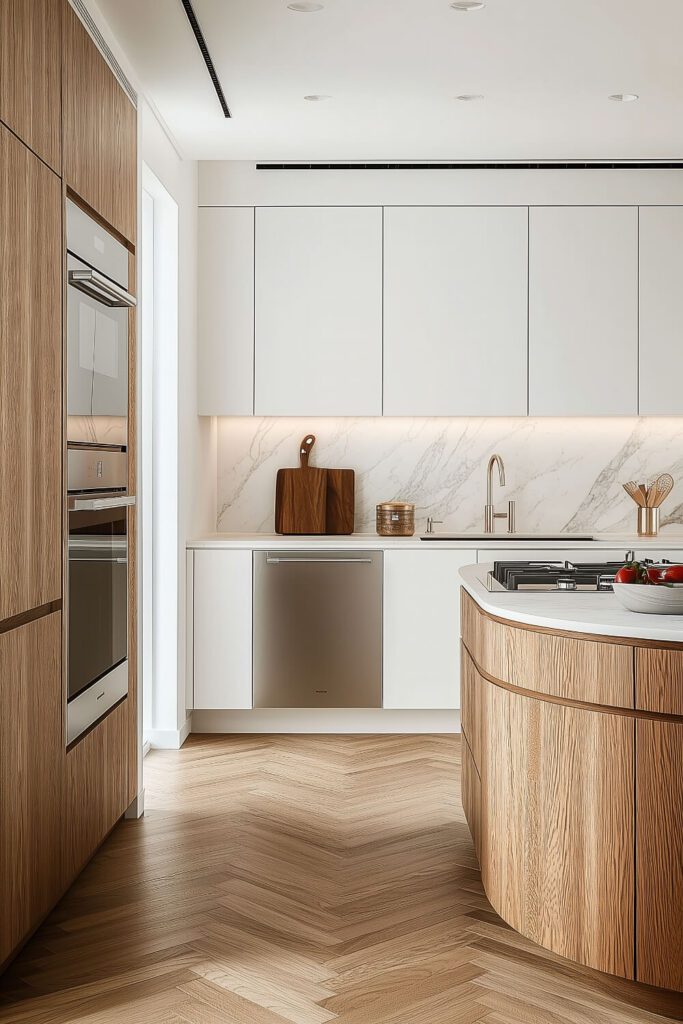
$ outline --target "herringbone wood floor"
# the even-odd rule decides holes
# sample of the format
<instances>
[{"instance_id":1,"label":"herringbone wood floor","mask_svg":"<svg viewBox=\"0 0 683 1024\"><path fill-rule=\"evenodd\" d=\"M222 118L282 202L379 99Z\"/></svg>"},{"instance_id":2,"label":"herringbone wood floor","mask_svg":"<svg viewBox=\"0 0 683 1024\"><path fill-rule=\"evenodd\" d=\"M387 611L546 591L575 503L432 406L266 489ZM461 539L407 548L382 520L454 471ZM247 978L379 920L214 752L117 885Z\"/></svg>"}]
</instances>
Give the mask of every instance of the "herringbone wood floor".
<instances>
[{"instance_id":1,"label":"herringbone wood floor","mask_svg":"<svg viewBox=\"0 0 683 1024\"><path fill-rule=\"evenodd\" d=\"M67 1024L325 1024L475 1024L640 1024L668 1019L646 1010L649 994L560 960L517 935L492 912L483 893L459 794L460 739L450 736L277 736L192 737L180 752L152 752L145 761L147 811L143 820L121 824L0 983L0 1021ZM673 1015L680 1007L672 1000L665 1013Z\"/></svg>"}]
</instances>

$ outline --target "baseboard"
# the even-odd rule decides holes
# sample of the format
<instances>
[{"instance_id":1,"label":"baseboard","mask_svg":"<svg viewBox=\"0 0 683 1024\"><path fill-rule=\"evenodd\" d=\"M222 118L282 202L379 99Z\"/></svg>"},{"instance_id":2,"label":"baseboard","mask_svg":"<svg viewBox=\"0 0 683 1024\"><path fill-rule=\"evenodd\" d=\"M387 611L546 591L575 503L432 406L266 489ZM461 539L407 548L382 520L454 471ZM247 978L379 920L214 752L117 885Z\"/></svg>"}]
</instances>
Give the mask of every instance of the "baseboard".
<instances>
[{"instance_id":1,"label":"baseboard","mask_svg":"<svg viewBox=\"0 0 683 1024\"><path fill-rule=\"evenodd\" d=\"M180 749L190 733L192 724L192 715L190 715L179 730L149 730L146 735L147 740L152 748L169 749Z\"/></svg>"},{"instance_id":2,"label":"baseboard","mask_svg":"<svg viewBox=\"0 0 683 1024\"><path fill-rule=\"evenodd\" d=\"M218 710L214 711L194 709L192 716L192 733L306 733L341 734L362 733L373 734L460 733L460 710L328 709L259 709L235 711Z\"/></svg>"}]
</instances>

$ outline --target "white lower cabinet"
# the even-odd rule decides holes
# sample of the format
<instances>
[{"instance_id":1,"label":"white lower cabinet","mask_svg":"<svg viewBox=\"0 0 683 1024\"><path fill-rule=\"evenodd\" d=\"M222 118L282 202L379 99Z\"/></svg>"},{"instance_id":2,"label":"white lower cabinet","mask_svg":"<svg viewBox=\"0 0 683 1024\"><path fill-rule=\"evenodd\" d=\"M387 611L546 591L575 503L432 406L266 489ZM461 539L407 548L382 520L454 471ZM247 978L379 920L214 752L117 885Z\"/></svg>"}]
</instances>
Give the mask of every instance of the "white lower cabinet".
<instances>
[{"instance_id":1,"label":"white lower cabinet","mask_svg":"<svg viewBox=\"0 0 683 1024\"><path fill-rule=\"evenodd\" d=\"M193 607L194 661L194 709L252 709L252 550L206 550L194 551Z\"/></svg>"},{"instance_id":2,"label":"white lower cabinet","mask_svg":"<svg viewBox=\"0 0 683 1024\"><path fill-rule=\"evenodd\" d=\"M476 563L476 550L394 550L388 549L384 555L384 604L383 707L394 709L456 709L460 707L460 567Z\"/></svg>"}]
</instances>

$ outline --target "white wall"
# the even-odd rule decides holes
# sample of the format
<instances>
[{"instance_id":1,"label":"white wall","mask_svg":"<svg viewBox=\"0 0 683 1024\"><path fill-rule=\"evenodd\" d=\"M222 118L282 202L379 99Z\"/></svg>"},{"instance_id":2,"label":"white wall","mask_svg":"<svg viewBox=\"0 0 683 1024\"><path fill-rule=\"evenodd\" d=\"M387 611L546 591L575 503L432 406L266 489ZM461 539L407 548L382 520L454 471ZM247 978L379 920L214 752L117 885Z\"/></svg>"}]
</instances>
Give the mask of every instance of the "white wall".
<instances>
[{"instance_id":1,"label":"white wall","mask_svg":"<svg viewBox=\"0 0 683 1024\"><path fill-rule=\"evenodd\" d=\"M187 539L214 527L216 502L216 420L197 416L196 358L197 316L196 302L197 280L197 164L180 158L150 106L141 98L139 105L141 160L150 168L178 205L179 296L178 317L178 492L177 496L178 536L178 677L177 697L173 708L165 700L154 714L154 731L156 735L179 733L183 728L187 717L185 707L186 636L185 627L186 580L185 546Z\"/></svg>"}]
</instances>

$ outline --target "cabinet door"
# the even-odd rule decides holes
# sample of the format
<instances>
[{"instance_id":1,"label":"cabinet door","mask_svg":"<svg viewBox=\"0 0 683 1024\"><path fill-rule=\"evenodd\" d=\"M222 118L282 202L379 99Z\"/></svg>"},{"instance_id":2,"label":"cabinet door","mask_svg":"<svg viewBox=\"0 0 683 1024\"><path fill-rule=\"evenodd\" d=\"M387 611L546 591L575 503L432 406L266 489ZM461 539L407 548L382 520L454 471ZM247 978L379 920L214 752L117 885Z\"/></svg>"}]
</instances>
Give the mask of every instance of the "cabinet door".
<instances>
[{"instance_id":1,"label":"cabinet door","mask_svg":"<svg viewBox=\"0 0 683 1024\"><path fill-rule=\"evenodd\" d=\"M683 415L683 397L680 384L683 377L683 207L642 207L639 212L640 280L640 415Z\"/></svg>"},{"instance_id":2,"label":"cabinet door","mask_svg":"<svg viewBox=\"0 0 683 1024\"><path fill-rule=\"evenodd\" d=\"M636 867L637 889L637 937L636 958L638 982L683 992L683 806L683 722L639 719L636 728L636 762L637 852Z\"/></svg>"},{"instance_id":3,"label":"cabinet door","mask_svg":"<svg viewBox=\"0 0 683 1024\"><path fill-rule=\"evenodd\" d=\"M384 640L383 707L413 709L452 709L460 707L460 607L459 568L475 561L475 551L442 550L438 551L409 550L403 551L388 549L384 556Z\"/></svg>"},{"instance_id":4,"label":"cabinet door","mask_svg":"<svg viewBox=\"0 0 683 1024\"><path fill-rule=\"evenodd\" d=\"M107 223L133 244L136 239L137 203L137 118L135 109L72 8L65 2L63 33L63 171L66 184Z\"/></svg>"},{"instance_id":5,"label":"cabinet door","mask_svg":"<svg viewBox=\"0 0 683 1024\"><path fill-rule=\"evenodd\" d=\"M252 552L245 550L198 550L194 552L193 613L194 637L194 709L247 709L252 707Z\"/></svg>"},{"instance_id":6,"label":"cabinet door","mask_svg":"<svg viewBox=\"0 0 683 1024\"><path fill-rule=\"evenodd\" d=\"M252 415L254 410L253 388L254 334L254 210L250 208L199 208L198 340L198 411L200 415Z\"/></svg>"},{"instance_id":7,"label":"cabinet door","mask_svg":"<svg viewBox=\"0 0 683 1024\"><path fill-rule=\"evenodd\" d=\"M29 148L61 175L61 4L55 0L1 0L0 5L0 118Z\"/></svg>"},{"instance_id":8,"label":"cabinet door","mask_svg":"<svg viewBox=\"0 0 683 1024\"><path fill-rule=\"evenodd\" d=\"M38 924L61 894L60 834L62 826L64 748L62 734L61 613L55 613L0 635L0 720L2 727L0 746L0 937L0 964Z\"/></svg>"},{"instance_id":9,"label":"cabinet door","mask_svg":"<svg viewBox=\"0 0 683 1024\"><path fill-rule=\"evenodd\" d=\"M0 435L4 439L0 451L0 621L61 597L61 438L62 424L61 371L62 365L61 188L59 179L7 130L0 126Z\"/></svg>"},{"instance_id":10,"label":"cabinet door","mask_svg":"<svg viewBox=\"0 0 683 1024\"><path fill-rule=\"evenodd\" d=\"M381 415L382 409L382 212L380 208L269 208L256 210L255 411L257 415Z\"/></svg>"},{"instance_id":11,"label":"cabinet door","mask_svg":"<svg viewBox=\"0 0 683 1024\"><path fill-rule=\"evenodd\" d=\"M636 415L638 411L638 210L626 207L539 207L530 209L529 260L529 409L530 415Z\"/></svg>"},{"instance_id":12,"label":"cabinet door","mask_svg":"<svg viewBox=\"0 0 683 1024\"><path fill-rule=\"evenodd\" d=\"M527 415L527 336L528 208L431 208L389 208L385 209L384 290L384 415Z\"/></svg>"}]
</instances>

